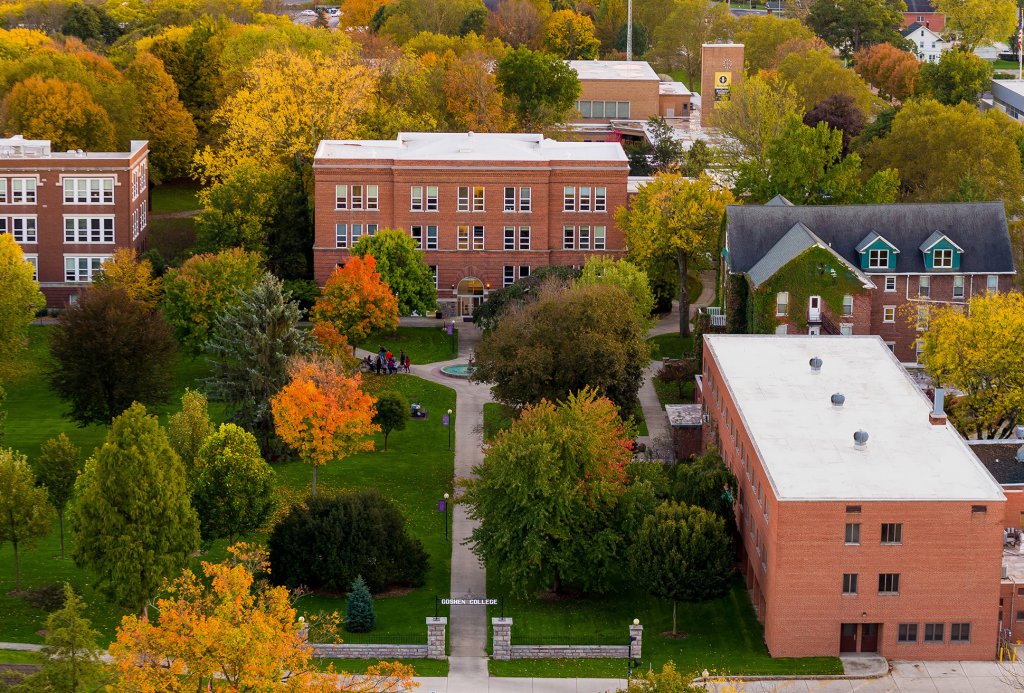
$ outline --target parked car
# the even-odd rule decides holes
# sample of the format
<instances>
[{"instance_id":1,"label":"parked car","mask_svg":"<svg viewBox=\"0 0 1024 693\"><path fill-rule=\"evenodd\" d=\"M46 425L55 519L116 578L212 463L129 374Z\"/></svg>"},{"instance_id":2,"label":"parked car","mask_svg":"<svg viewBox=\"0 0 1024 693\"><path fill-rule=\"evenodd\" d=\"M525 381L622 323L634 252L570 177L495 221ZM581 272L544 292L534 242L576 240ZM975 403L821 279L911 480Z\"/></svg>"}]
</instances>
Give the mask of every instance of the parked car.
<instances>
[{"instance_id":1,"label":"parked car","mask_svg":"<svg viewBox=\"0 0 1024 693\"><path fill-rule=\"evenodd\" d=\"M316 14L317 13L313 10L309 9L305 10L301 10L300 15L307 16L315 16Z\"/></svg>"}]
</instances>

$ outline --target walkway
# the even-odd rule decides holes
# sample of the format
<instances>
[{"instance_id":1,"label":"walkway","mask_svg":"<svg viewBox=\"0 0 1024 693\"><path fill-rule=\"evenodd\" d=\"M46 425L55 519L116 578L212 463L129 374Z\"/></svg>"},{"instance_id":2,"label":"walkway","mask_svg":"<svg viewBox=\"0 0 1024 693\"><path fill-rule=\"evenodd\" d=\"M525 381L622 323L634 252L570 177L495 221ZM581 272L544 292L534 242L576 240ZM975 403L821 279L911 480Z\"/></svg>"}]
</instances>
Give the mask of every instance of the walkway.
<instances>
[{"instance_id":1,"label":"walkway","mask_svg":"<svg viewBox=\"0 0 1024 693\"><path fill-rule=\"evenodd\" d=\"M700 277L703 289L697 299L690 304L690 316L691 322L699 307L709 306L715 301L717 274L713 271L706 271L701 273ZM649 336L678 333L679 329L679 306L678 301L673 301L672 311L662 317L650 330Z\"/></svg>"}]
</instances>

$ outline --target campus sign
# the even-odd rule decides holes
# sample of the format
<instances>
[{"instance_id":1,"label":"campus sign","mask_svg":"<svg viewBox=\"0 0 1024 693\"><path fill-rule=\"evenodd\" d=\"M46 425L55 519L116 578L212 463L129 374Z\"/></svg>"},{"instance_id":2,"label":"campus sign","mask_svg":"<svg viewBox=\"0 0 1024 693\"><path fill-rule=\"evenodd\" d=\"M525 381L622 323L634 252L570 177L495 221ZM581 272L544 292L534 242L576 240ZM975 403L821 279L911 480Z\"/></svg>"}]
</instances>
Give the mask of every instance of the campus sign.
<instances>
[{"instance_id":1,"label":"campus sign","mask_svg":"<svg viewBox=\"0 0 1024 693\"><path fill-rule=\"evenodd\" d=\"M455 606L470 605L498 605L499 601L497 598L477 597L479 598L441 598L440 603L443 605Z\"/></svg>"},{"instance_id":2,"label":"campus sign","mask_svg":"<svg viewBox=\"0 0 1024 693\"><path fill-rule=\"evenodd\" d=\"M732 72L715 72L714 89L714 101L728 101L730 96L732 75Z\"/></svg>"}]
</instances>

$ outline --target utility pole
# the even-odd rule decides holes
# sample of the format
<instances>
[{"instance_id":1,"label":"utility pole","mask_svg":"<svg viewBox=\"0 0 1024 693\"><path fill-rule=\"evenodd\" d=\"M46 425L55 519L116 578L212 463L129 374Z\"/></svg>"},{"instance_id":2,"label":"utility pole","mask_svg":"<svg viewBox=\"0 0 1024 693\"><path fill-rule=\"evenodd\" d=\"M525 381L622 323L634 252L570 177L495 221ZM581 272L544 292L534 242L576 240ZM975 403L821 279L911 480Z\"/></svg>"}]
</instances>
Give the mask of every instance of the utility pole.
<instances>
[{"instance_id":1,"label":"utility pole","mask_svg":"<svg viewBox=\"0 0 1024 693\"><path fill-rule=\"evenodd\" d=\"M627 26L626 49L626 61L632 61L633 32L632 11L632 0L628 0L627 7Z\"/></svg>"}]
</instances>

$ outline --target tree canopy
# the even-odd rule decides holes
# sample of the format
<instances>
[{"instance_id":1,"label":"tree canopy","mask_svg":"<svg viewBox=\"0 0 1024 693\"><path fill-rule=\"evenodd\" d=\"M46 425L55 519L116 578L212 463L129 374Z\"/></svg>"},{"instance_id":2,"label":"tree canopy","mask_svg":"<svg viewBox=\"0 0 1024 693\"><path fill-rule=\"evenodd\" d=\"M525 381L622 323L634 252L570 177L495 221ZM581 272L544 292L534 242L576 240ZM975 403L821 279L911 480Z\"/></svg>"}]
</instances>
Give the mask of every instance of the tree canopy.
<instances>
[{"instance_id":1,"label":"tree canopy","mask_svg":"<svg viewBox=\"0 0 1024 693\"><path fill-rule=\"evenodd\" d=\"M598 284L605 284L619 287L629 295L638 322L642 325L651 323L651 317L654 307L654 298L646 272L624 258L618 260L592 255L587 258L577 284L582 286Z\"/></svg>"},{"instance_id":2,"label":"tree canopy","mask_svg":"<svg viewBox=\"0 0 1024 693\"><path fill-rule=\"evenodd\" d=\"M372 236L362 236L352 249L352 254L360 257L373 256L380 279L396 298L399 315L408 315L415 312L423 316L436 310L436 289L432 271L425 261L423 251L417 247L417 241L401 229L382 229Z\"/></svg>"},{"instance_id":3,"label":"tree canopy","mask_svg":"<svg viewBox=\"0 0 1024 693\"><path fill-rule=\"evenodd\" d=\"M396 328L398 324L398 301L377 270L377 263L373 254L363 257L355 256L349 259L343 267L336 268L325 284L319 298L310 313L311 320L315 323L330 323L352 345L362 343L373 331Z\"/></svg>"},{"instance_id":4,"label":"tree canopy","mask_svg":"<svg viewBox=\"0 0 1024 693\"><path fill-rule=\"evenodd\" d=\"M0 358L12 359L26 346L28 329L37 311L45 305L45 300L34 277L33 267L26 260L20 246L11 234L0 234L0 286L4 287L0 294Z\"/></svg>"},{"instance_id":5,"label":"tree canopy","mask_svg":"<svg viewBox=\"0 0 1024 693\"><path fill-rule=\"evenodd\" d=\"M900 29L906 5L903 0L861 0L851 3L840 0L814 0L804 20L811 29L844 57L848 58L857 51L870 45L889 42L898 44L904 42Z\"/></svg>"},{"instance_id":6,"label":"tree canopy","mask_svg":"<svg viewBox=\"0 0 1024 693\"><path fill-rule=\"evenodd\" d=\"M878 89L879 96L890 101L904 102L918 92L923 69L927 68L929 64L925 63L923 68L917 57L912 53L887 43L879 43L860 50L854 56L854 69L864 80Z\"/></svg>"},{"instance_id":7,"label":"tree canopy","mask_svg":"<svg viewBox=\"0 0 1024 693\"><path fill-rule=\"evenodd\" d=\"M38 539L50 533L53 514L53 510L48 501L46 488L37 486L35 477L25 456L10 449L0 448L0 544L11 542L14 556L15 590L21 590L20 556L19 549L32 547Z\"/></svg>"},{"instance_id":8,"label":"tree canopy","mask_svg":"<svg viewBox=\"0 0 1024 693\"><path fill-rule=\"evenodd\" d=\"M577 74L561 59L551 55L522 47L508 52L499 62L497 68L497 81L516 116L520 130L530 132L543 131L566 122L575 108L581 89Z\"/></svg>"},{"instance_id":9,"label":"tree canopy","mask_svg":"<svg viewBox=\"0 0 1024 693\"><path fill-rule=\"evenodd\" d=\"M62 432L58 437L47 440L41 444L40 451L33 464L38 483L46 488L49 500L57 511L59 517L61 558L64 559L64 515L66 507L73 495L75 483L83 467L81 450Z\"/></svg>"},{"instance_id":10,"label":"tree canopy","mask_svg":"<svg viewBox=\"0 0 1024 693\"><path fill-rule=\"evenodd\" d=\"M776 15L756 15L752 14L740 17L736 20L733 33L733 42L744 44L744 60L746 69L749 75L755 75L761 70L769 70L775 67L779 57L778 53L781 46L789 41L812 39L814 33L797 19L791 18L782 18Z\"/></svg>"},{"instance_id":11,"label":"tree canopy","mask_svg":"<svg viewBox=\"0 0 1024 693\"><path fill-rule=\"evenodd\" d=\"M567 60L591 60L599 58L600 41L595 34L595 27L591 18L570 9L553 12L547 20L544 36L545 48L550 52Z\"/></svg>"},{"instance_id":12,"label":"tree canopy","mask_svg":"<svg viewBox=\"0 0 1024 693\"><path fill-rule=\"evenodd\" d=\"M957 38L964 51L973 52L978 46L997 41L1001 41L1013 33L1017 23L1017 3L1013 0L935 0L934 5L937 12L942 12L946 17L946 31Z\"/></svg>"},{"instance_id":13,"label":"tree canopy","mask_svg":"<svg viewBox=\"0 0 1024 693\"><path fill-rule=\"evenodd\" d=\"M937 63L926 63L921 66L921 86L923 91L940 103L950 106L965 102L974 106L979 101L981 94L989 89L992 71L992 65L974 54L959 50L944 51Z\"/></svg>"}]
</instances>

